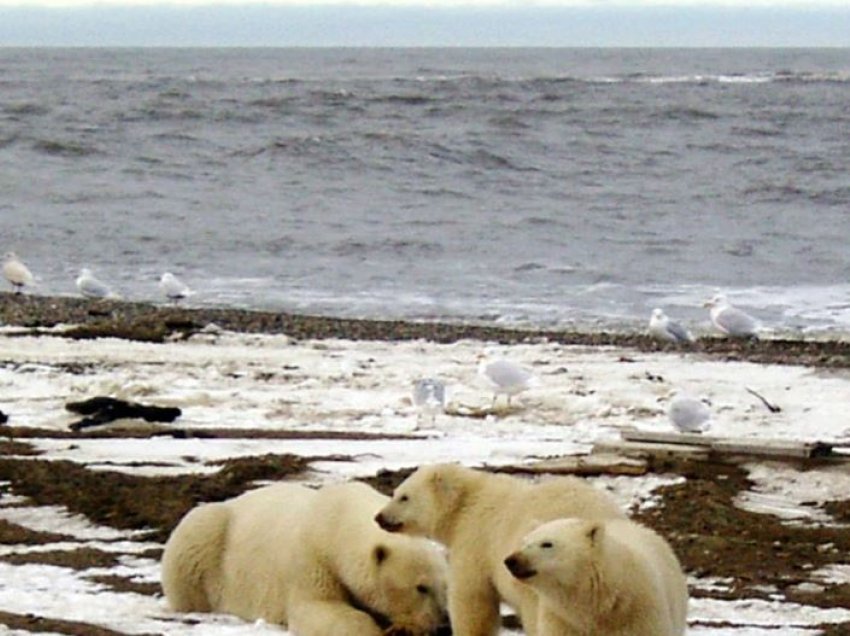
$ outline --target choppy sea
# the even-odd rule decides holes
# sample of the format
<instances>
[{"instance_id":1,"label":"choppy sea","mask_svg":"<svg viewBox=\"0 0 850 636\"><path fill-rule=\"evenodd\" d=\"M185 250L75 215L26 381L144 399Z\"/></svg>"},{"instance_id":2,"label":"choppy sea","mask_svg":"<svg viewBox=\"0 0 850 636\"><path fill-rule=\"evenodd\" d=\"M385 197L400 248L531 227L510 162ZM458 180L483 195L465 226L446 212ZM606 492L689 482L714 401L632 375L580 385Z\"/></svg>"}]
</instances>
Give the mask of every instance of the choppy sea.
<instances>
[{"instance_id":1,"label":"choppy sea","mask_svg":"<svg viewBox=\"0 0 850 636\"><path fill-rule=\"evenodd\" d=\"M770 327L795 331L850 330L850 50L690 49L13 49L0 49L0 251L15 250L37 276L37 294L75 294L74 279L84 265L128 299L156 299L159 274L170 269L197 291L193 304L247 307L345 316L486 322L553 327L642 327L655 306L697 329L708 321L702 302L719 289Z\"/></svg>"}]
</instances>

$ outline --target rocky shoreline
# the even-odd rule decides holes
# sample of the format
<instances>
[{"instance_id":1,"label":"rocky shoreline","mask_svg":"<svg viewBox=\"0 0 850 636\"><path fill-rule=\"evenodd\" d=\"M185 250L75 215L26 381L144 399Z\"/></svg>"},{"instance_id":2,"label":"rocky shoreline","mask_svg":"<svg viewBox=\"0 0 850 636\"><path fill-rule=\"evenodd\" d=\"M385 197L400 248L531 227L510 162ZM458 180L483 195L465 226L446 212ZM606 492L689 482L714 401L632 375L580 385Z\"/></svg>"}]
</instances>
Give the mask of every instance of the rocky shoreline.
<instances>
[{"instance_id":1,"label":"rocky shoreline","mask_svg":"<svg viewBox=\"0 0 850 636\"><path fill-rule=\"evenodd\" d=\"M645 352L662 351L690 351L730 360L744 360L767 364L791 364L835 368L850 368L850 342L842 340L802 339L798 337L777 337L760 340L738 340L715 337L701 337L691 346L661 343L646 334L618 332L511 328L474 324L340 318L243 309L167 306L148 303L0 293L0 325L12 325L27 328L27 333L49 335L42 330L60 325L70 325L61 335L65 337L83 339L110 337L149 342L164 342L173 338L189 337L213 324L225 330L248 333L284 334L296 339L330 339L399 341L419 339L439 343L449 343L467 339L511 344L547 341L570 345L626 347Z\"/></svg>"}]
</instances>

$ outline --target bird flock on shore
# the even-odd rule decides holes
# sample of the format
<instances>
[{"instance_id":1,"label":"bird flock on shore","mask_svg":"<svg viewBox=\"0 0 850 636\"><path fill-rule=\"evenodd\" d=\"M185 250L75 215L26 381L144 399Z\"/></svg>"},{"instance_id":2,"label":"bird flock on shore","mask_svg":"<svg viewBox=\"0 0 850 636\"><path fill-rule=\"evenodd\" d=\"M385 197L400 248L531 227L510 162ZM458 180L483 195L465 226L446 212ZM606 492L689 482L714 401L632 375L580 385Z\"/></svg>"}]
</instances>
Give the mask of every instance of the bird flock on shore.
<instances>
[{"instance_id":1,"label":"bird flock on shore","mask_svg":"<svg viewBox=\"0 0 850 636\"><path fill-rule=\"evenodd\" d=\"M499 396L505 396L506 408L510 408L512 397L536 385L537 380L531 372L513 361L484 354L479 359L478 374L491 386L493 393L492 408L496 408ZM758 321L742 310L732 305L724 294L716 294L703 305L708 309L712 325L725 337L755 339L760 329ZM684 433L702 433L710 426L711 413L707 400L677 393L670 401L667 413L669 420L676 429ZM421 417L428 418L432 425L438 413L445 412L448 399L447 387L440 379L428 377L413 382L412 401ZM648 329L650 335L662 342L690 346L696 341L691 332L681 324L667 316L661 308L655 308L651 313ZM16 293L23 293L24 289L34 284L35 278L24 262L13 251L4 255L2 266L3 275ZM90 299L109 299L120 298L109 285L97 278L89 268L82 268L74 283L81 296ZM166 300L176 303L192 295L193 291L171 272L164 272L157 283L161 294Z\"/></svg>"},{"instance_id":2,"label":"bird flock on shore","mask_svg":"<svg viewBox=\"0 0 850 636\"><path fill-rule=\"evenodd\" d=\"M35 279L29 268L14 252L7 252L3 258L2 271L4 276L16 293L23 293L25 288L34 285ZM117 299L121 296L113 291L109 285L95 276L91 269L85 267L80 270L79 276L75 280L75 284L78 291L84 298L93 299ZM176 303L192 295L193 291L171 272L164 272L159 280L158 285L161 294L165 299Z\"/></svg>"}]
</instances>

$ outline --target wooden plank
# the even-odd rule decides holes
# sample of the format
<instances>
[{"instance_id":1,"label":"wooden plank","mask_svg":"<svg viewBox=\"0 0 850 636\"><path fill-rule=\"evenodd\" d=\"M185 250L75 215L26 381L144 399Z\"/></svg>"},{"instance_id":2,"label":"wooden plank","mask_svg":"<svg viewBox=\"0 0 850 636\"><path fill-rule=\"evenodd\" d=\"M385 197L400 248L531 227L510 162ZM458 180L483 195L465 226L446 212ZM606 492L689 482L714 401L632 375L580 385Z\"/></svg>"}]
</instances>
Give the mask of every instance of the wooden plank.
<instances>
[{"instance_id":1,"label":"wooden plank","mask_svg":"<svg viewBox=\"0 0 850 636\"><path fill-rule=\"evenodd\" d=\"M692 445L634 442L613 440L598 442L593 446L592 453L613 454L619 454L629 457L646 457L667 458L672 456L706 460L712 451L709 447Z\"/></svg>"},{"instance_id":2,"label":"wooden plank","mask_svg":"<svg viewBox=\"0 0 850 636\"><path fill-rule=\"evenodd\" d=\"M733 440L718 440L712 444L712 449L717 452L731 455L740 454L763 456L804 458L819 457L828 457L833 453L830 445L819 443L811 443L793 442L782 440Z\"/></svg>"},{"instance_id":3,"label":"wooden plank","mask_svg":"<svg viewBox=\"0 0 850 636\"><path fill-rule=\"evenodd\" d=\"M672 444L682 444L700 446L710 446L715 440L722 439L718 437L695 433L687 433L643 430L633 427L625 427L620 430L622 438L627 441Z\"/></svg>"},{"instance_id":4,"label":"wooden plank","mask_svg":"<svg viewBox=\"0 0 850 636\"><path fill-rule=\"evenodd\" d=\"M784 439L726 438L715 436L669 432L643 431L633 427L628 427L621 430L621 435L624 441L649 444L698 446L724 454L742 454L760 456L809 458L810 457L828 457L832 455L832 444L825 442L807 442Z\"/></svg>"},{"instance_id":5,"label":"wooden plank","mask_svg":"<svg viewBox=\"0 0 850 636\"><path fill-rule=\"evenodd\" d=\"M528 464L504 466L498 468L499 472L530 474L568 474L585 476L606 475L621 475L640 476L648 473L648 466L645 460L626 457L616 454L594 454L590 455L568 456L547 459Z\"/></svg>"}]
</instances>

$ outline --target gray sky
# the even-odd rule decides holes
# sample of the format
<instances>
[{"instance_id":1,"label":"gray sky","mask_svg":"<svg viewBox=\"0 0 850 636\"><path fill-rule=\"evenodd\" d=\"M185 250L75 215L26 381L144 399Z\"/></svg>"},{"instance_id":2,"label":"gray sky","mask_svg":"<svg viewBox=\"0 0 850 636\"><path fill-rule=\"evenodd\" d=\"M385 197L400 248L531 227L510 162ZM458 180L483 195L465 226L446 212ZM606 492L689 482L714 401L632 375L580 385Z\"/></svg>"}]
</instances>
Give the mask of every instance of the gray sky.
<instances>
[{"instance_id":1,"label":"gray sky","mask_svg":"<svg viewBox=\"0 0 850 636\"><path fill-rule=\"evenodd\" d=\"M272 0L264 3L242 0L175 0L166 3L155 0L0 0L0 46L541 46L850 46L850 2L846 0L721 0L710 2L695 0L640 1L636 0L502 0Z\"/></svg>"}]
</instances>

